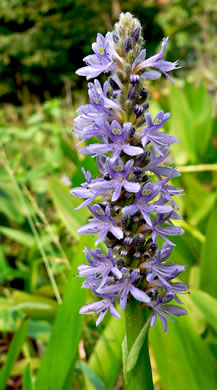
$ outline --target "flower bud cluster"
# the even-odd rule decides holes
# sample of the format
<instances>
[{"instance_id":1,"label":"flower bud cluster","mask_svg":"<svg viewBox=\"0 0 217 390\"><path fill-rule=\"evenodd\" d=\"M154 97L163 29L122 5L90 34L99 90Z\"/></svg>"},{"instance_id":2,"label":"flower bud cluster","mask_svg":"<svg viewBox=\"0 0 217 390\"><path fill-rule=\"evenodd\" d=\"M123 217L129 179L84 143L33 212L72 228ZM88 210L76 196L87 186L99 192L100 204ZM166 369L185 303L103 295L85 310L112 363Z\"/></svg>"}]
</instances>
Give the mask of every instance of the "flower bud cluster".
<instances>
[{"instance_id":1,"label":"flower bud cluster","mask_svg":"<svg viewBox=\"0 0 217 390\"><path fill-rule=\"evenodd\" d=\"M102 321L108 310L115 317L121 317L114 304L118 302L123 312L129 299L134 299L142 303L143 308L152 309L151 327L159 315L166 332L168 315L175 317L186 314L185 309L170 303L172 299L181 304L177 294L185 292L188 286L180 282L172 282L186 267L166 262L175 244L171 241L170 236L182 234L184 230L175 226L172 221L181 218L177 212L178 207L173 199L173 195L180 195L181 191L168 184L170 178L180 175L176 169L166 166L165 161L170 145L178 142L175 137L162 131L162 127L171 115L161 110L153 120L149 112L148 93L145 80L154 80L160 77L162 72L171 80L168 72L177 68L177 62L173 63L161 59L169 39L164 37L160 53L146 59L146 51L143 47L143 41L140 22L129 13L123 13L113 32L108 32L104 38L101 34L97 34L97 41L92 46L94 54L85 57L86 66L78 70L77 74L85 76L89 79L94 78L103 72L110 72L108 79L102 86L98 80L88 83L88 91L90 103L78 108L78 116L75 120L76 131L83 142L96 136L100 141L82 147L79 152L96 157L100 176L92 179L90 172L83 171L86 180L82 185L71 190L72 195L85 200L78 208L86 206L93 215L89 222L77 231L81 234L93 234L97 236L96 246L103 240L109 250L105 253L100 249L85 249L88 265L78 266L79 275L86 278L82 287L91 289L100 299L81 308L80 313L98 313L97 325ZM158 235L164 240L160 249L157 241ZM159 71L149 70L153 67Z\"/></svg>"}]
</instances>

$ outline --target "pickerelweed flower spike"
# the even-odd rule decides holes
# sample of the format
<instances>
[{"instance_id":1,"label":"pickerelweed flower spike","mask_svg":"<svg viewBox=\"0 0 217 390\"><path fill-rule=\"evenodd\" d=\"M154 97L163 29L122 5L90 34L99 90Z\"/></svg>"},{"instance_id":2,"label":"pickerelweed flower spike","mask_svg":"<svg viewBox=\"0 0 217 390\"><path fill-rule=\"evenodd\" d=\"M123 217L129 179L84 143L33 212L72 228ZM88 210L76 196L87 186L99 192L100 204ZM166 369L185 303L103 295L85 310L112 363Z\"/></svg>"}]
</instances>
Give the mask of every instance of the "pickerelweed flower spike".
<instances>
[{"instance_id":1,"label":"pickerelweed flower spike","mask_svg":"<svg viewBox=\"0 0 217 390\"><path fill-rule=\"evenodd\" d=\"M83 282L82 287L91 289L98 298L96 302L89 303L81 308L80 313L98 313L97 325L101 322L108 311L115 317L119 318L120 314L115 307L116 302L120 304L120 309L124 311L129 301L134 300L140 302L141 310L149 309L152 313L150 327L154 326L157 316L160 317L165 333L167 329L167 320L187 313L183 307L169 303L174 299L178 304L182 303L176 295L186 292L187 286L180 282L172 282L186 267L168 262L167 261L175 245L169 237L183 234L183 230L173 225L173 220L180 219L173 196L183 192L168 184L169 179L180 175L175 168L167 167L165 161L170 145L179 142L175 137L161 130L171 114L160 111L153 119L149 111L148 92L144 81L158 79L163 72L172 82L168 72L177 68L177 62L162 61L168 38L163 39L161 52L147 59L143 44L140 23L130 13L120 14L120 20L116 24L113 32L108 32L105 37L98 33L96 42L92 46L94 54L85 57L86 66L80 69L76 73L90 79L109 72L108 79L102 86L98 80L88 83L88 91L90 103L78 108L78 116L75 121L77 135L81 138L81 143L95 136L100 141L81 147L80 152L86 155L91 154L97 158L99 177L93 179L90 172L83 171L86 180L81 186L72 189L71 194L76 197L86 199L78 208L86 206L93 215L86 224L78 229L79 234L93 234L97 237L96 245L103 240L109 249L106 254L100 248L92 249L85 249L88 265L82 265L78 267L79 276L88 278ZM159 235L164 241L162 247L158 248L157 239Z\"/></svg>"}]
</instances>

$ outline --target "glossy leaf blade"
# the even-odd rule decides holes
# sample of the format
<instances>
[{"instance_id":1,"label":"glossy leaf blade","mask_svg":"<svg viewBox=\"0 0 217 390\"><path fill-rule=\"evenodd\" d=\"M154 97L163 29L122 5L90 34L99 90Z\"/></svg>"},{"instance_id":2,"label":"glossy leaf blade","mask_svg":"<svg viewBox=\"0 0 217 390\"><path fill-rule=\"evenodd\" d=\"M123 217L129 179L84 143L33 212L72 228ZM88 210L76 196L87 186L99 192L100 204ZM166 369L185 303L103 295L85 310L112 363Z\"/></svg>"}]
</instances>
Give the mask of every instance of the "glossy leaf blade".
<instances>
[{"instance_id":1,"label":"glossy leaf blade","mask_svg":"<svg viewBox=\"0 0 217 390\"><path fill-rule=\"evenodd\" d=\"M64 390L64 384L69 374L70 369L73 373L76 360L83 318L79 313L80 308L85 302L87 290L81 288L82 279L75 276L76 270L78 265L85 262L83 250L84 246L89 246L92 242L92 238L83 237L80 241L77 249L75 258L73 262L73 267L66 286L62 305L60 305L52 331L49 343L44 355L36 381L36 390L47 390L51 389L60 390Z\"/></svg>"},{"instance_id":2,"label":"glossy leaf blade","mask_svg":"<svg viewBox=\"0 0 217 390\"><path fill-rule=\"evenodd\" d=\"M206 234L206 239L202 251L201 263L200 282L200 288L209 294L216 298L217 298L217 290L216 275L217 269L216 265L217 253L217 243L216 239L217 235L217 204L216 204L209 217L207 229Z\"/></svg>"},{"instance_id":3,"label":"glossy leaf blade","mask_svg":"<svg viewBox=\"0 0 217 390\"><path fill-rule=\"evenodd\" d=\"M28 320L24 320L22 324L21 324L12 341L4 364L0 372L0 390L5 390L7 381L9 377L14 364L20 352L28 331Z\"/></svg>"},{"instance_id":4,"label":"glossy leaf blade","mask_svg":"<svg viewBox=\"0 0 217 390\"><path fill-rule=\"evenodd\" d=\"M76 198L72 197L69 192L69 187L65 186L57 177L53 177L48 180L48 187L56 208L59 215L61 219L64 224L69 230L73 235L74 237L79 238L77 231L78 228L86 222L88 217L90 214L89 209L85 208L81 210L74 210L81 202L81 200Z\"/></svg>"},{"instance_id":5,"label":"glossy leaf blade","mask_svg":"<svg viewBox=\"0 0 217 390\"><path fill-rule=\"evenodd\" d=\"M169 390L190 390L197 390L206 389L209 382L209 390L216 390L216 379L214 371L212 367L210 353L206 345L193 328L188 316L184 318L178 318L177 323L168 323L168 332L165 336L159 319L150 333L151 344L160 377L160 381L164 389Z\"/></svg>"}]
</instances>

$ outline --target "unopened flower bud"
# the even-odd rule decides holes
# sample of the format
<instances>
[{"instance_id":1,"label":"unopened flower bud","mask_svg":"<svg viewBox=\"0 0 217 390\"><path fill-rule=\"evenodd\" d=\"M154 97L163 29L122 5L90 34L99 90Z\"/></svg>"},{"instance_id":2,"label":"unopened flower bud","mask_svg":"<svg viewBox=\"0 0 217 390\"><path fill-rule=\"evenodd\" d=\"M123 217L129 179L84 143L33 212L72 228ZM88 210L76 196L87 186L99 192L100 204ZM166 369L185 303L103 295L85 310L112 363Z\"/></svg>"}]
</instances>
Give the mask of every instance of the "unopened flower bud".
<instances>
[{"instance_id":1,"label":"unopened flower bud","mask_svg":"<svg viewBox=\"0 0 217 390\"><path fill-rule=\"evenodd\" d=\"M128 97L130 100L134 100L136 96L136 90L135 86L132 86L129 91L128 96Z\"/></svg>"},{"instance_id":2,"label":"unopened flower bud","mask_svg":"<svg viewBox=\"0 0 217 390\"><path fill-rule=\"evenodd\" d=\"M129 37L127 37L124 42L124 49L126 53L128 53L132 47L132 39Z\"/></svg>"},{"instance_id":3,"label":"unopened flower bud","mask_svg":"<svg viewBox=\"0 0 217 390\"><path fill-rule=\"evenodd\" d=\"M120 90L120 88L116 81L112 78L110 76L109 81L110 86L114 89L112 90Z\"/></svg>"},{"instance_id":4,"label":"unopened flower bud","mask_svg":"<svg viewBox=\"0 0 217 390\"><path fill-rule=\"evenodd\" d=\"M136 104L134 107L134 112L136 115L138 117L142 115L144 111L144 107L140 105Z\"/></svg>"},{"instance_id":5,"label":"unopened flower bud","mask_svg":"<svg viewBox=\"0 0 217 390\"><path fill-rule=\"evenodd\" d=\"M140 79L140 76L135 74L131 74L130 78L130 82L131 84L135 84L139 83Z\"/></svg>"},{"instance_id":6,"label":"unopened flower bud","mask_svg":"<svg viewBox=\"0 0 217 390\"><path fill-rule=\"evenodd\" d=\"M132 34L131 35L132 38L134 42L138 41L140 34L141 28L138 26L136 26L133 30Z\"/></svg>"}]
</instances>

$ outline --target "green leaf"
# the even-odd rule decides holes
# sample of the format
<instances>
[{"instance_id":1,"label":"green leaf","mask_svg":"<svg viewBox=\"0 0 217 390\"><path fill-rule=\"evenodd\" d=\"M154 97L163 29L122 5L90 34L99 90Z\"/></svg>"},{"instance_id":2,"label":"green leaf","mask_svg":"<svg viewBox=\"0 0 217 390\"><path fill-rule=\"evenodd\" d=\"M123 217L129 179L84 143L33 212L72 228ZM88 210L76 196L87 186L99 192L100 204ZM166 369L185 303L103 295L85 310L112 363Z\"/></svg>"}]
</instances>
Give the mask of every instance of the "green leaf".
<instances>
[{"instance_id":1,"label":"green leaf","mask_svg":"<svg viewBox=\"0 0 217 390\"><path fill-rule=\"evenodd\" d=\"M32 247L35 243L35 240L32 234L28 233L18 230L13 229L6 227L0 226L0 232L7 237L19 243L28 247Z\"/></svg>"},{"instance_id":2,"label":"green leaf","mask_svg":"<svg viewBox=\"0 0 217 390\"><path fill-rule=\"evenodd\" d=\"M200 311L204 316L209 324L217 331L217 300L208 294L202 291L194 289L191 289L191 298Z\"/></svg>"},{"instance_id":3,"label":"green leaf","mask_svg":"<svg viewBox=\"0 0 217 390\"><path fill-rule=\"evenodd\" d=\"M20 352L25 339L27 334L28 326L28 320L24 320L22 324L20 326L11 343L6 359L2 368L0 372L0 390L5 390L7 381L9 377L14 364Z\"/></svg>"},{"instance_id":4,"label":"green leaf","mask_svg":"<svg viewBox=\"0 0 217 390\"><path fill-rule=\"evenodd\" d=\"M63 298L63 303L60 305L55 322L53 326L49 343L44 355L36 381L36 390L48 390L52 389L59 390L64 390L64 385L70 372L74 372L74 368L76 360L83 318L83 316L79 314L79 309L85 302L87 290L81 288L82 280L75 275L78 264L86 262L83 250L84 246L88 246L93 243L93 239L89 237L83 237L80 241L72 263L73 267L68 280Z\"/></svg>"},{"instance_id":5,"label":"green leaf","mask_svg":"<svg viewBox=\"0 0 217 390\"><path fill-rule=\"evenodd\" d=\"M89 379L90 383L92 383L96 390L106 390L105 386L103 382L96 373L87 363L81 361L80 360L78 364L84 375Z\"/></svg>"},{"instance_id":6,"label":"green leaf","mask_svg":"<svg viewBox=\"0 0 217 390\"><path fill-rule=\"evenodd\" d=\"M172 135L176 136L179 141L179 143L172 146L171 150L173 154L174 159L177 164L183 165L189 162L196 162L196 150L194 140L194 135L192 127L193 118L191 110L187 100L186 96L183 91L176 86L172 85L171 86L169 95L171 116L169 127L170 125Z\"/></svg>"},{"instance_id":7,"label":"green leaf","mask_svg":"<svg viewBox=\"0 0 217 390\"><path fill-rule=\"evenodd\" d=\"M53 177L48 180L48 187L58 213L61 219L64 224L69 230L73 235L74 237L78 238L80 237L77 232L77 229L86 222L89 215L90 215L89 210L85 208L81 210L74 210L81 202L80 200L71 196L69 192L69 188L64 185L57 177Z\"/></svg>"},{"instance_id":8,"label":"green leaf","mask_svg":"<svg viewBox=\"0 0 217 390\"><path fill-rule=\"evenodd\" d=\"M31 373L30 364L27 364L24 371L23 384L23 390L33 390L33 387Z\"/></svg>"},{"instance_id":9,"label":"green leaf","mask_svg":"<svg viewBox=\"0 0 217 390\"><path fill-rule=\"evenodd\" d=\"M134 368L135 364L137 363L138 357L143 346L144 341L150 326L150 316L145 323L143 327L137 337L128 354L127 359L126 366L126 370L129 371Z\"/></svg>"},{"instance_id":10,"label":"green leaf","mask_svg":"<svg viewBox=\"0 0 217 390\"><path fill-rule=\"evenodd\" d=\"M97 342L93 352L88 363L89 365L103 381L107 390L112 390L117 380L117 378L120 372L122 360L121 345L124 335L124 321L123 317L118 319L111 317L102 335ZM86 381L86 386L87 390L93 390L93 385L88 381Z\"/></svg>"},{"instance_id":11,"label":"green leaf","mask_svg":"<svg viewBox=\"0 0 217 390\"><path fill-rule=\"evenodd\" d=\"M32 318L38 319L46 319L50 320L53 319L56 313L58 305L54 300L37 295L30 294L16 290L11 291L11 296L13 303L11 307L11 311L15 311L22 310L24 313Z\"/></svg>"},{"instance_id":12,"label":"green leaf","mask_svg":"<svg viewBox=\"0 0 217 390\"><path fill-rule=\"evenodd\" d=\"M151 344L160 377L160 381L164 389L169 390L190 390L199 390L209 388L209 390L216 390L216 381L215 372L212 366L211 356L207 346L194 329L188 316L187 317L178 318L176 323L172 323L168 321L168 330L167 334L164 334L161 322L159 319L150 333Z\"/></svg>"},{"instance_id":13,"label":"green leaf","mask_svg":"<svg viewBox=\"0 0 217 390\"><path fill-rule=\"evenodd\" d=\"M123 367L124 381L126 385L128 384L127 375L127 362L128 350L127 341L126 334L122 342L122 351L123 363Z\"/></svg>"},{"instance_id":14,"label":"green leaf","mask_svg":"<svg viewBox=\"0 0 217 390\"><path fill-rule=\"evenodd\" d=\"M202 249L201 263L200 282L200 288L209 294L216 298L217 298L217 285L216 281L217 265L216 258L217 260L217 243L216 239L217 235L217 204L216 204L209 218L207 228L206 235L206 239Z\"/></svg>"}]
</instances>

